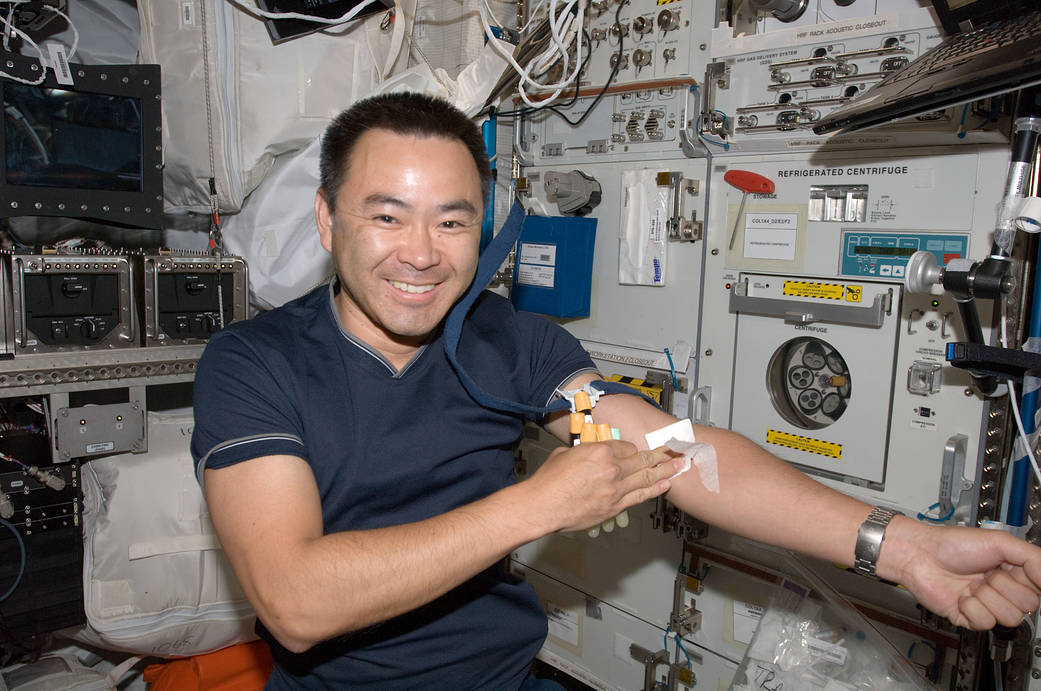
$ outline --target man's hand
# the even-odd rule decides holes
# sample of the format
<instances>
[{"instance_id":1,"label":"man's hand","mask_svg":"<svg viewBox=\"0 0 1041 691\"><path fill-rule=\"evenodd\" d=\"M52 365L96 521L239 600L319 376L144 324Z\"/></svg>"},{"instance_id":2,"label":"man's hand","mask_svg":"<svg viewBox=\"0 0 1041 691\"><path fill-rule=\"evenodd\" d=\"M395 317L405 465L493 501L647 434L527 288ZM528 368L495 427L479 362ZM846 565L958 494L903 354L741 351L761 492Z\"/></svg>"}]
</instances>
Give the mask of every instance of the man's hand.
<instances>
[{"instance_id":1,"label":"man's hand","mask_svg":"<svg viewBox=\"0 0 1041 691\"><path fill-rule=\"evenodd\" d=\"M627 508L665 493L672 486L668 479L684 466L683 458L677 459L664 447L650 451L638 451L633 444L623 441L604 441L556 449L534 475L523 483L533 490L537 506L556 531L573 531L587 529L617 515Z\"/></svg>"},{"instance_id":2,"label":"man's hand","mask_svg":"<svg viewBox=\"0 0 1041 691\"><path fill-rule=\"evenodd\" d=\"M987 630L998 624L1013 627L1019 625L1025 615L1037 609L1041 592L1041 549L1001 531L958 527L937 527L916 523L909 519L894 519L881 550L887 562L884 571L880 557L879 575L902 584L912 592L921 604L937 614L947 617L955 625L977 630Z\"/></svg>"}]
</instances>

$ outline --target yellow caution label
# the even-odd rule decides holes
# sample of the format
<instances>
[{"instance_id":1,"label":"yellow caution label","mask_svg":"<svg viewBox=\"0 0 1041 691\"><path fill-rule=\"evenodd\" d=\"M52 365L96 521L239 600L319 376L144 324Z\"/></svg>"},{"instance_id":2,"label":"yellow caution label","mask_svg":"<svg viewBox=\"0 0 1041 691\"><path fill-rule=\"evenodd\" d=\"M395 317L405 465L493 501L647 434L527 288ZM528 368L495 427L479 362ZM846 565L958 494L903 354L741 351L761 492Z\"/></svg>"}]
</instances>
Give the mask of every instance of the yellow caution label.
<instances>
[{"instance_id":1,"label":"yellow caution label","mask_svg":"<svg viewBox=\"0 0 1041 691\"><path fill-rule=\"evenodd\" d=\"M862 299L862 292L863 294L862 286L856 285L845 285L845 302L861 303Z\"/></svg>"},{"instance_id":2,"label":"yellow caution label","mask_svg":"<svg viewBox=\"0 0 1041 691\"><path fill-rule=\"evenodd\" d=\"M678 0L657 0L656 4L659 6L670 4L676 2L680 1Z\"/></svg>"},{"instance_id":3,"label":"yellow caution label","mask_svg":"<svg viewBox=\"0 0 1041 691\"><path fill-rule=\"evenodd\" d=\"M632 388L647 396L661 405L662 401L663 388L659 385L654 385L642 379L615 374L607 376L607 381L617 382L623 384Z\"/></svg>"},{"instance_id":4,"label":"yellow caution label","mask_svg":"<svg viewBox=\"0 0 1041 691\"><path fill-rule=\"evenodd\" d=\"M842 300L845 293L845 286L841 284L817 282L797 281L788 280L784 284L783 295L833 300Z\"/></svg>"},{"instance_id":5,"label":"yellow caution label","mask_svg":"<svg viewBox=\"0 0 1041 691\"><path fill-rule=\"evenodd\" d=\"M836 443L812 438L776 430L767 429L766 442L800 451L837 459L841 459L843 445Z\"/></svg>"}]
</instances>

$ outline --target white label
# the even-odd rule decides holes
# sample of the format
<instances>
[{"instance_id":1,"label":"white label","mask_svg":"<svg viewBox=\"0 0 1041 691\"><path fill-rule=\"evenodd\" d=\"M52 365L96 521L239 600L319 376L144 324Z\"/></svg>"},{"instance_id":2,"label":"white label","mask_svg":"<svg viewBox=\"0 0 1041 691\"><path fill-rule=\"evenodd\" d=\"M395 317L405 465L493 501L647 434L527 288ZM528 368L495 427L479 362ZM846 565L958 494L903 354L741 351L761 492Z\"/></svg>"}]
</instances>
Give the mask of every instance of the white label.
<instances>
[{"instance_id":1,"label":"white label","mask_svg":"<svg viewBox=\"0 0 1041 691\"><path fill-rule=\"evenodd\" d=\"M20 488L24 486L24 481L22 480L15 480L10 483L10 488L15 489Z\"/></svg>"},{"instance_id":2,"label":"white label","mask_svg":"<svg viewBox=\"0 0 1041 691\"><path fill-rule=\"evenodd\" d=\"M64 85L73 85L73 80L64 47L62 45L51 43L48 47L51 59L50 62L57 82Z\"/></svg>"},{"instance_id":3,"label":"white label","mask_svg":"<svg viewBox=\"0 0 1041 691\"><path fill-rule=\"evenodd\" d=\"M195 24L195 6L194 1L186 0L181 3L180 21L182 28L194 26Z\"/></svg>"},{"instance_id":4,"label":"white label","mask_svg":"<svg viewBox=\"0 0 1041 691\"><path fill-rule=\"evenodd\" d=\"M650 220L649 229L649 239L656 244L661 244L665 242L667 222L663 210L659 207L655 207L653 215Z\"/></svg>"},{"instance_id":5,"label":"white label","mask_svg":"<svg viewBox=\"0 0 1041 691\"><path fill-rule=\"evenodd\" d=\"M815 638L807 638L806 642L811 653L824 658L830 662L840 665L844 665L847 657L847 651L843 646Z\"/></svg>"},{"instance_id":6,"label":"white label","mask_svg":"<svg viewBox=\"0 0 1041 691\"><path fill-rule=\"evenodd\" d=\"M547 266L555 266L556 262L556 245L550 244L521 243L520 248L519 261L523 263Z\"/></svg>"},{"instance_id":7,"label":"white label","mask_svg":"<svg viewBox=\"0 0 1041 691\"><path fill-rule=\"evenodd\" d=\"M741 643L750 644L764 611L763 607L757 604L734 600L733 604L734 614L733 622L734 640Z\"/></svg>"},{"instance_id":8,"label":"white label","mask_svg":"<svg viewBox=\"0 0 1041 691\"><path fill-rule=\"evenodd\" d=\"M912 418L910 422L911 429L918 429L928 431L935 431L937 426L936 423L930 421Z\"/></svg>"},{"instance_id":9,"label":"white label","mask_svg":"<svg viewBox=\"0 0 1041 691\"><path fill-rule=\"evenodd\" d=\"M546 610L548 621L548 634L566 643L577 647L579 643L579 635L580 627L578 614L558 606L551 602L546 602Z\"/></svg>"},{"instance_id":10,"label":"white label","mask_svg":"<svg viewBox=\"0 0 1041 691\"><path fill-rule=\"evenodd\" d=\"M555 268L551 266L542 266L530 264L520 264L518 267L518 284L554 288Z\"/></svg>"},{"instance_id":11,"label":"white label","mask_svg":"<svg viewBox=\"0 0 1041 691\"><path fill-rule=\"evenodd\" d=\"M798 228L798 214L790 213L750 213L745 214L744 257L749 258L778 259L791 261L795 259Z\"/></svg>"},{"instance_id":12,"label":"white label","mask_svg":"<svg viewBox=\"0 0 1041 691\"><path fill-rule=\"evenodd\" d=\"M90 444L86 445L85 449L87 453L92 454L111 451L115 449L115 443L110 441L111 442L103 442Z\"/></svg>"}]
</instances>

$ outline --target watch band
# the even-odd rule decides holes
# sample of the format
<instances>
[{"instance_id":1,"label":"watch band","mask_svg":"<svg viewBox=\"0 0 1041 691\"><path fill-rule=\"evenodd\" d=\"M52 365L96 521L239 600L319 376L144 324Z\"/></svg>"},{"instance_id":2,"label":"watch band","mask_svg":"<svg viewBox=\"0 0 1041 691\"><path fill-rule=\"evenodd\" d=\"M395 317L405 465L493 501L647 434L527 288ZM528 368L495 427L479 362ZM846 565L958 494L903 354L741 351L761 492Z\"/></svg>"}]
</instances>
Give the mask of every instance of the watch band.
<instances>
[{"instance_id":1,"label":"watch band","mask_svg":"<svg viewBox=\"0 0 1041 691\"><path fill-rule=\"evenodd\" d=\"M879 507L874 507L859 529L855 547L855 559L853 567L856 572L871 577L876 577L876 569L881 546L884 539L887 526L894 516L899 515L899 512Z\"/></svg>"}]
</instances>

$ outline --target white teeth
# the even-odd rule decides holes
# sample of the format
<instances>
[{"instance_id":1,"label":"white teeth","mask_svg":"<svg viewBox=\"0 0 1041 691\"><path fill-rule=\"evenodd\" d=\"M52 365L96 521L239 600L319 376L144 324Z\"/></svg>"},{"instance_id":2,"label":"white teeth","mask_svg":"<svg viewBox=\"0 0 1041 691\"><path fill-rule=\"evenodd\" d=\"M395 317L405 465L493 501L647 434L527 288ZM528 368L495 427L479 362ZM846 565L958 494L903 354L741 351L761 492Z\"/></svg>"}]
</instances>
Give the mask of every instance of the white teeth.
<instances>
[{"instance_id":1,"label":"white teeth","mask_svg":"<svg viewBox=\"0 0 1041 691\"><path fill-rule=\"evenodd\" d=\"M431 291L436 286L432 285L425 285L419 286L397 281L390 281L391 285L400 290L410 293L425 293Z\"/></svg>"}]
</instances>

